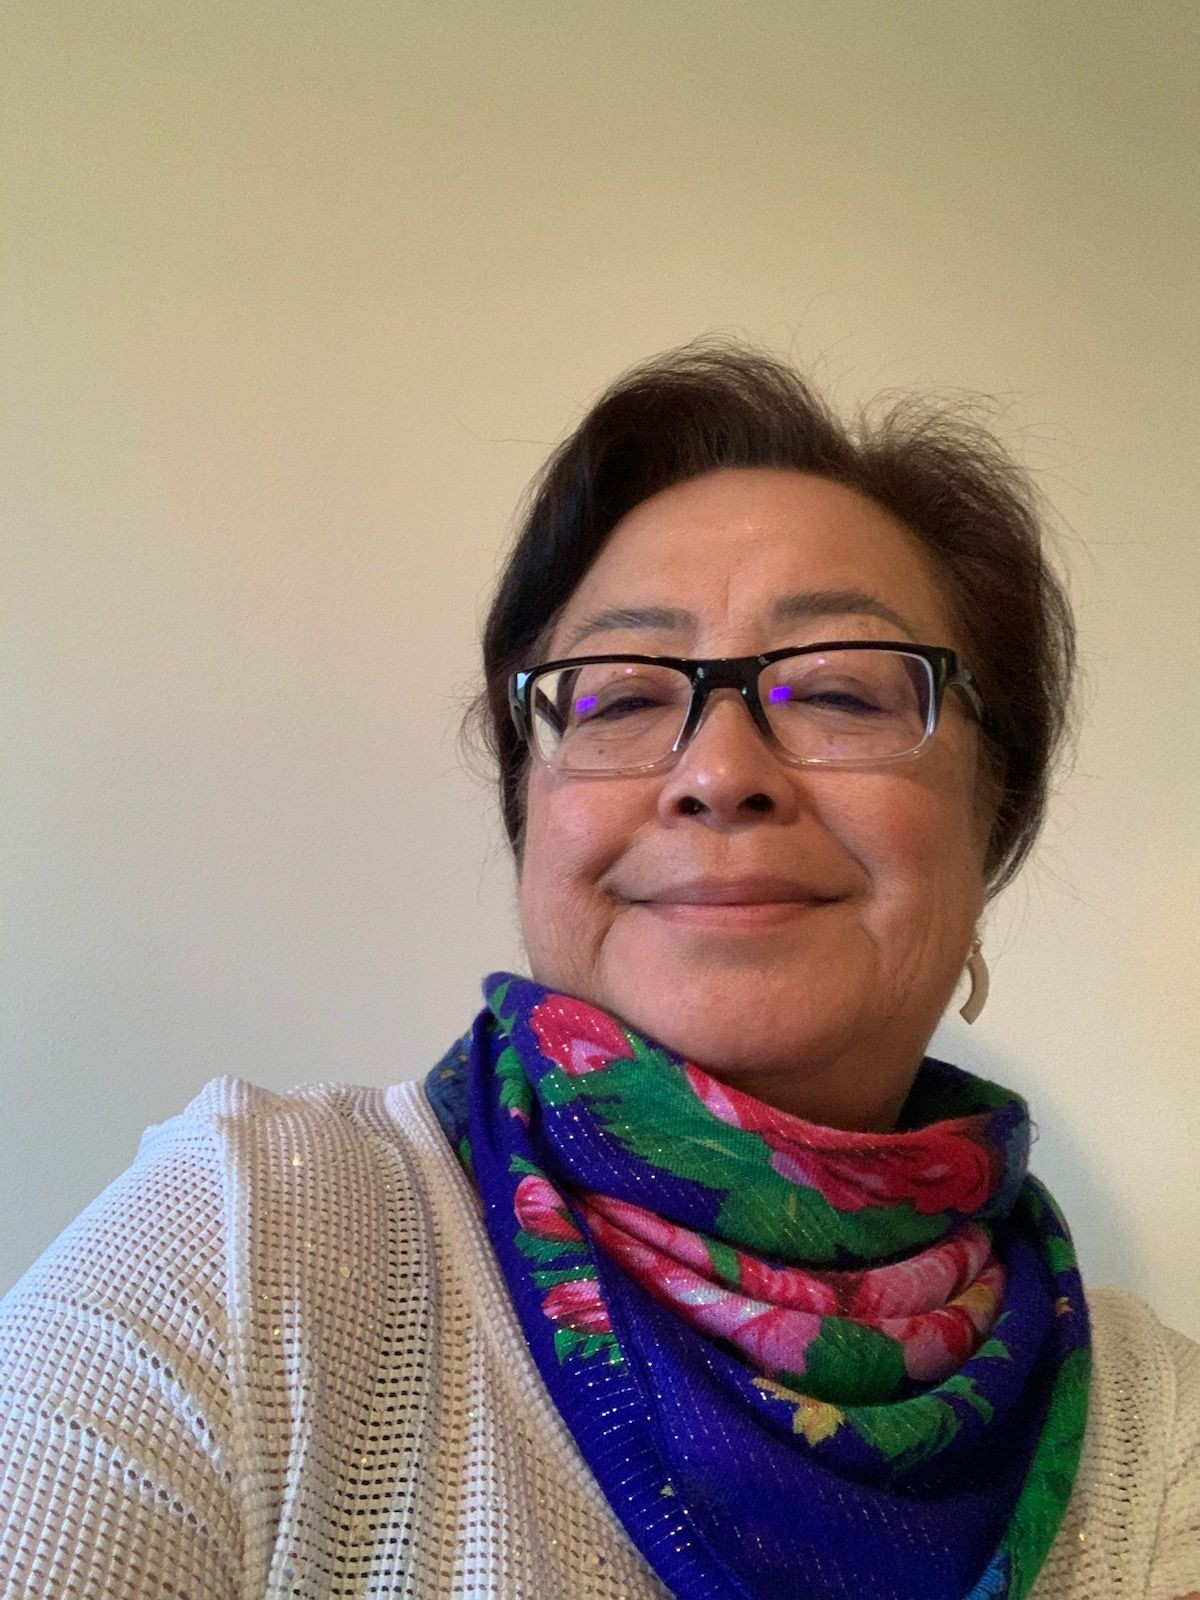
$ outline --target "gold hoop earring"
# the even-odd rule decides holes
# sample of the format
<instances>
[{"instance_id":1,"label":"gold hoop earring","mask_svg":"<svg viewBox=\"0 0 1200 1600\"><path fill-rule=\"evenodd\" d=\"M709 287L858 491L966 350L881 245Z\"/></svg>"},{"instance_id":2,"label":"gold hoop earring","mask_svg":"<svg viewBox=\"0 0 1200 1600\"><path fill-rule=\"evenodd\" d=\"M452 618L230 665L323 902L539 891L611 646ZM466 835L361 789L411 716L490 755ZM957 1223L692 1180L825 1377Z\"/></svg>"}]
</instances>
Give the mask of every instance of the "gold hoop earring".
<instances>
[{"instance_id":1,"label":"gold hoop earring","mask_svg":"<svg viewBox=\"0 0 1200 1600\"><path fill-rule=\"evenodd\" d=\"M970 978L971 988L966 1000L960 1009L960 1016L969 1024L973 1024L983 1010L988 997L990 982L988 969L981 951L981 942L977 937L972 944L966 966Z\"/></svg>"}]
</instances>

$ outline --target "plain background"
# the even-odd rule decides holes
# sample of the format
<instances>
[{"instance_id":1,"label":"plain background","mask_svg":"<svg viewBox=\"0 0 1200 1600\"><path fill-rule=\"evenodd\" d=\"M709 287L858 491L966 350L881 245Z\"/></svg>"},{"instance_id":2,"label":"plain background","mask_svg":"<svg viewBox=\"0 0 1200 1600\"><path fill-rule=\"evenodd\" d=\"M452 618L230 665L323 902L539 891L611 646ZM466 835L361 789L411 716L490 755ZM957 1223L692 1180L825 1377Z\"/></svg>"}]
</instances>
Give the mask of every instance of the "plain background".
<instances>
[{"instance_id":1,"label":"plain background","mask_svg":"<svg viewBox=\"0 0 1200 1600\"><path fill-rule=\"evenodd\" d=\"M489 789L462 764L456 723L475 682L477 629L524 482L599 389L629 363L708 331L740 336L791 357L846 406L881 390L983 391L997 398L997 427L1048 495L1081 626L1083 734L1036 859L986 925L994 998L973 1031L950 1017L936 1048L1026 1093L1040 1129L1034 1164L1067 1210L1089 1279L1127 1285L1178 1327L1200 1337L1196 976L1198 716L1196 17L1192 3L1017 0L669 0L310 3L8 0L1 23L3 171L3 1030L2 1288L133 1155L142 1128L179 1110L209 1076L228 1071L276 1088L320 1077L377 1083L420 1075L474 1014L483 973L520 963L511 876Z\"/></svg>"}]
</instances>

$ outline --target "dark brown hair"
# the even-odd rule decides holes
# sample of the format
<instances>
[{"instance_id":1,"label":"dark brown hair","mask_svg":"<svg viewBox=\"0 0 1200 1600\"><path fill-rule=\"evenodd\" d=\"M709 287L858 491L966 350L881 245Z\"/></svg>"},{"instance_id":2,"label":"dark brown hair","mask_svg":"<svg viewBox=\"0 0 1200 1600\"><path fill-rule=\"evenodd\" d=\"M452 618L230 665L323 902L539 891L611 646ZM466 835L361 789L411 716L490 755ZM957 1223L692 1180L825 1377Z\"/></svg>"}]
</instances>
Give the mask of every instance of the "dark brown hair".
<instances>
[{"instance_id":1,"label":"dark brown hair","mask_svg":"<svg viewBox=\"0 0 1200 1600\"><path fill-rule=\"evenodd\" d=\"M702 343L665 354L631 370L610 386L545 465L528 490L517 535L488 614L482 639L486 687L473 710L498 765L502 819L519 859L523 841L527 752L510 721L506 683L512 671L536 664L556 620L618 521L633 507L663 489L717 469L764 466L794 469L833 480L872 499L908 525L927 552L986 709L983 745L1000 798L984 864L990 894L1009 883L1034 843L1043 817L1050 766L1066 728L1074 659L1074 628L1066 593L1045 559L1037 492L996 439L964 410L907 399L844 424L796 371L772 357L740 347Z\"/></svg>"}]
</instances>

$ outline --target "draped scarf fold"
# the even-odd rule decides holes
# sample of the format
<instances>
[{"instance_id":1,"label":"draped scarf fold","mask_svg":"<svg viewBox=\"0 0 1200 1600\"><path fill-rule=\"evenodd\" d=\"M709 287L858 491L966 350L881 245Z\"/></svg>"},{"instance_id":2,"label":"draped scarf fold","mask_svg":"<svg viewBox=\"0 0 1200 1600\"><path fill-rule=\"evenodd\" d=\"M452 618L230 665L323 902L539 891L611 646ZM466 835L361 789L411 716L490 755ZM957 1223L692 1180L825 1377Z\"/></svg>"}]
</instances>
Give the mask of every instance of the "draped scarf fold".
<instances>
[{"instance_id":1,"label":"draped scarf fold","mask_svg":"<svg viewBox=\"0 0 1200 1600\"><path fill-rule=\"evenodd\" d=\"M835 1600L1018 1600L1029 1592L1063 1518L1082 1450L1090 1377L1090 1334L1086 1304L1067 1225L1048 1191L1028 1173L1030 1118L1022 1098L943 1062L923 1061L895 1133L832 1130L778 1110L721 1082L596 1008L522 978L496 973L484 985L486 1008L426 1080L430 1102L481 1193L486 1227L539 1373L580 1450L628 1534L670 1592L687 1600Z\"/></svg>"}]
</instances>

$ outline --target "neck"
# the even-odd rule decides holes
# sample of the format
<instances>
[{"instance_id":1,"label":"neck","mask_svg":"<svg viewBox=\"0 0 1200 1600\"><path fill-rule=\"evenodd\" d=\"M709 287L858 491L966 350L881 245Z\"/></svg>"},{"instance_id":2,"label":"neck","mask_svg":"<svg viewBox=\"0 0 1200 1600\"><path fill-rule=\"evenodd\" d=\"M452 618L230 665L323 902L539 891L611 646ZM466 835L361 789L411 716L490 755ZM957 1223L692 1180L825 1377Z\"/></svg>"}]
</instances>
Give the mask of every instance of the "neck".
<instances>
[{"instance_id":1,"label":"neck","mask_svg":"<svg viewBox=\"0 0 1200 1600\"><path fill-rule=\"evenodd\" d=\"M818 1075L808 1079L792 1070L787 1076L774 1071L733 1071L697 1062L710 1076L777 1109L820 1126L846 1131L890 1133L896 1131L919 1066L919 1060L900 1081L892 1080L880 1087L853 1075Z\"/></svg>"}]
</instances>

